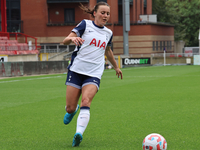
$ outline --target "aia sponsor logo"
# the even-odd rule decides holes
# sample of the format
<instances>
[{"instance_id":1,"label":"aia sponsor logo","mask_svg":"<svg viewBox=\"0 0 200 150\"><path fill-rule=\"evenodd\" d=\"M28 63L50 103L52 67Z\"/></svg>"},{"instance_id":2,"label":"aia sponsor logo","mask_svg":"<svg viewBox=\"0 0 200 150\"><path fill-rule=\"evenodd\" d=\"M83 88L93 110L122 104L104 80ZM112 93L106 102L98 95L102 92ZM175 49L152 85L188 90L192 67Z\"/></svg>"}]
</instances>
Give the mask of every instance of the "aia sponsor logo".
<instances>
[{"instance_id":1,"label":"aia sponsor logo","mask_svg":"<svg viewBox=\"0 0 200 150\"><path fill-rule=\"evenodd\" d=\"M98 41L94 38L93 38L89 45L93 45L97 47L102 48L105 50L106 44L106 42L101 42L101 40L98 40Z\"/></svg>"}]
</instances>

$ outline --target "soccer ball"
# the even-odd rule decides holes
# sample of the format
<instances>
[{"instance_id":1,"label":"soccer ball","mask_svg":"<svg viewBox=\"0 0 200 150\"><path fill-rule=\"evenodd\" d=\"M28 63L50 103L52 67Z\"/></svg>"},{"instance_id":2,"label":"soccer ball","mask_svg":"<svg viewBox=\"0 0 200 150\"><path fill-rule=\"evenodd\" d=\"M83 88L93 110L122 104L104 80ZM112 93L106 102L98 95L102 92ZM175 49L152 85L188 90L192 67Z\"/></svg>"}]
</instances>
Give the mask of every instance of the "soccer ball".
<instances>
[{"instance_id":1,"label":"soccer ball","mask_svg":"<svg viewBox=\"0 0 200 150\"><path fill-rule=\"evenodd\" d=\"M148 135L144 138L142 146L143 148L143 150L167 150L167 143L165 139L162 135L155 133L153 133Z\"/></svg>"}]
</instances>

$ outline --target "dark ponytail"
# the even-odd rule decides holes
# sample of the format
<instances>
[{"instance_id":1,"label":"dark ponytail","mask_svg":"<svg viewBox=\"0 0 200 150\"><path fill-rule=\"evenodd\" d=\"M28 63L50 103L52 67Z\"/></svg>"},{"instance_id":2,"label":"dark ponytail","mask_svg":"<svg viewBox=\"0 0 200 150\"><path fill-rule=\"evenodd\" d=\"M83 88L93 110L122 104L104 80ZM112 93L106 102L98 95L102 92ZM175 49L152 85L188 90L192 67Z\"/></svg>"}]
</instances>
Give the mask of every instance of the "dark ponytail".
<instances>
[{"instance_id":1,"label":"dark ponytail","mask_svg":"<svg viewBox=\"0 0 200 150\"><path fill-rule=\"evenodd\" d=\"M93 16L94 10L96 13L100 5L103 5L111 7L106 3L104 2L98 2L93 9L91 9L87 7L84 6L80 3L81 6L78 6L85 12L91 14L91 15L94 19L94 14Z\"/></svg>"}]
</instances>

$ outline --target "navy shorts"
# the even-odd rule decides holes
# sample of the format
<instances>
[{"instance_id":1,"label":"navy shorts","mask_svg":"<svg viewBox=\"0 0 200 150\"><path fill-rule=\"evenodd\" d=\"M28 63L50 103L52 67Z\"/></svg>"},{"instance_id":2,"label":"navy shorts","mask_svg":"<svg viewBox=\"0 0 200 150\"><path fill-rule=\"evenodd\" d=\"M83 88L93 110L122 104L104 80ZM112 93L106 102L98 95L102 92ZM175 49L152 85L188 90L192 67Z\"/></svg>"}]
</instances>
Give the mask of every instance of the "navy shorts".
<instances>
[{"instance_id":1,"label":"navy shorts","mask_svg":"<svg viewBox=\"0 0 200 150\"><path fill-rule=\"evenodd\" d=\"M81 89L86 85L92 84L96 86L99 91L100 81L100 79L95 77L87 76L88 75L79 74L75 72L68 70L68 72L66 82L65 84L68 85L72 86L76 88Z\"/></svg>"}]
</instances>

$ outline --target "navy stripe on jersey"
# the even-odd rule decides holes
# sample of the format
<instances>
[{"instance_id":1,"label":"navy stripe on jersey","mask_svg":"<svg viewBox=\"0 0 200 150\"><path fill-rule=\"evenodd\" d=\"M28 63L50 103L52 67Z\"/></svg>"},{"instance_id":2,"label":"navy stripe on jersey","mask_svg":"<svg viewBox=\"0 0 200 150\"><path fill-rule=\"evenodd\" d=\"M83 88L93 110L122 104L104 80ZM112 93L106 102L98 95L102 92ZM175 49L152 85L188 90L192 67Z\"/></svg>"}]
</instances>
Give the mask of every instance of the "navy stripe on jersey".
<instances>
[{"instance_id":1,"label":"navy stripe on jersey","mask_svg":"<svg viewBox=\"0 0 200 150\"><path fill-rule=\"evenodd\" d=\"M112 42L113 35L112 35L107 45L108 46L110 46L111 48Z\"/></svg>"},{"instance_id":2,"label":"navy stripe on jersey","mask_svg":"<svg viewBox=\"0 0 200 150\"><path fill-rule=\"evenodd\" d=\"M74 51L72 54L71 58L71 62L69 66L67 67L69 70L72 65L74 60L77 55L77 52L79 51Z\"/></svg>"},{"instance_id":3,"label":"navy stripe on jersey","mask_svg":"<svg viewBox=\"0 0 200 150\"><path fill-rule=\"evenodd\" d=\"M94 21L92 21L93 25L99 28L102 28L103 30L104 26L102 27L99 26L94 23Z\"/></svg>"},{"instance_id":4,"label":"navy stripe on jersey","mask_svg":"<svg viewBox=\"0 0 200 150\"><path fill-rule=\"evenodd\" d=\"M82 36L84 32L86 27L86 23L85 20L82 20L72 31L76 33L78 37L81 37Z\"/></svg>"}]
</instances>

